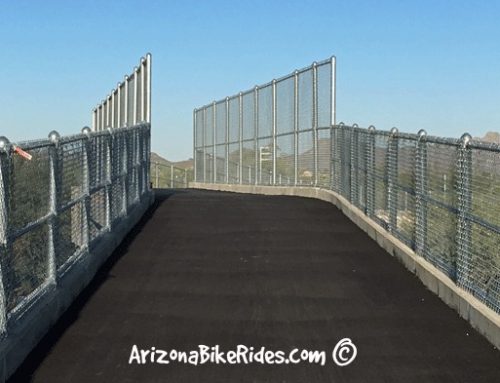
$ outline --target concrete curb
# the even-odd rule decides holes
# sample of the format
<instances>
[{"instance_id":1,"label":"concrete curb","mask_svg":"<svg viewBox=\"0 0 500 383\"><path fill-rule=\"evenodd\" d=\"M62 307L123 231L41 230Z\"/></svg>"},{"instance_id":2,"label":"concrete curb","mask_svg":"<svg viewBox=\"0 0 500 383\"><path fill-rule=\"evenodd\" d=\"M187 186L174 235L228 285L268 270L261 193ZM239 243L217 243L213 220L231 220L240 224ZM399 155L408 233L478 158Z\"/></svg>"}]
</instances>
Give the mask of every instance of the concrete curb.
<instances>
[{"instance_id":1,"label":"concrete curb","mask_svg":"<svg viewBox=\"0 0 500 383\"><path fill-rule=\"evenodd\" d=\"M189 188L244 193L270 195L285 195L319 199L333 204L391 255L397 257L407 269L416 274L425 286L437 295L450 307L457 311L460 316L466 320L498 349L500 349L500 316L487 306L472 295L459 287L443 273L423 258L419 256L410 248L386 231L343 197L332 191L315 187L239 185L215 184L190 182Z\"/></svg>"},{"instance_id":2,"label":"concrete curb","mask_svg":"<svg viewBox=\"0 0 500 383\"><path fill-rule=\"evenodd\" d=\"M154 193L144 195L140 202L133 206L126 219L116 224L112 231L105 234L94 243L89 251L83 254L57 279L57 286L50 286L46 293L42 294L20 317L8 323L7 333L4 338L0 340L0 381L4 381L11 376L22 363L26 357L69 307L75 299L91 281L101 266L134 227L154 201Z\"/></svg>"}]
</instances>

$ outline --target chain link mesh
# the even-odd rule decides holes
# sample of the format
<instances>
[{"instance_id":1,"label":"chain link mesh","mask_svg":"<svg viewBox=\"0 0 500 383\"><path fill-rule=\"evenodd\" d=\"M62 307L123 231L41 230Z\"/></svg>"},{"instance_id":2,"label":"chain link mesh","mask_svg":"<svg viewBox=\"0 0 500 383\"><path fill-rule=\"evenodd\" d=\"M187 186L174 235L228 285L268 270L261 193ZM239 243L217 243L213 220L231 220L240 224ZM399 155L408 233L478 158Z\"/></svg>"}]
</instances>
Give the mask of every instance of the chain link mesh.
<instances>
[{"instance_id":1,"label":"chain link mesh","mask_svg":"<svg viewBox=\"0 0 500 383\"><path fill-rule=\"evenodd\" d=\"M211 116L210 105L195 111L195 167L198 181L213 182L213 157L217 158L217 182L235 184L318 186L335 191L400 240L445 273L460 286L472 293L496 311L500 313L500 213L496 207L500 193L500 146L471 142L469 147L459 140L429 137L424 133L418 135L358 128L357 126L333 125L333 69L331 61L326 61L230 98L227 106L229 135L225 141L218 141L216 151L208 133L212 127L204 121Z\"/></svg>"},{"instance_id":2,"label":"chain link mesh","mask_svg":"<svg viewBox=\"0 0 500 383\"><path fill-rule=\"evenodd\" d=\"M138 191L149 192L149 185L138 185L140 169L147 169L148 156L139 154L140 148L149 148L149 125L141 125L134 127L114 130L112 136L107 132L92 133L85 135L58 138L54 141L43 140L21 143L17 145L32 156L31 161L16 154L14 144L0 154L1 202L5 209L0 224L0 235L2 239L1 258L1 276L3 284L7 317L30 307L30 302L56 282L56 273L64 273L71 265L72 260L87 253L90 246L106 232L112 230L113 222L139 199ZM143 184L149 177L141 177Z\"/></svg>"}]
</instances>

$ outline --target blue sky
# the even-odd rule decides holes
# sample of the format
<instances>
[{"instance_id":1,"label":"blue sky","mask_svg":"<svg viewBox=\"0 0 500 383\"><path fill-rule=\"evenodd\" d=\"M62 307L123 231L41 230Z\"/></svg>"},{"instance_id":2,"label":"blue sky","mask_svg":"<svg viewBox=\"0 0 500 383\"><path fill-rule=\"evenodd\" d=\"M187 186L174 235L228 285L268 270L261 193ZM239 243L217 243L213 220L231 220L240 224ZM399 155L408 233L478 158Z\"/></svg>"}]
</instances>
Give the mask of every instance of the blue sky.
<instances>
[{"instance_id":1,"label":"blue sky","mask_svg":"<svg viewBox=\"0 0 500 383\"><path fill-rule=\"evenodd\" d=\"M337 120L386 130L396 125L401 131L415 132L424 127L430 134L458 137L465 131L481 137L486 131L500 131L500 1L494 1L256 1L50 1L0 0L0 43L1 49L0 134L16 140L44 137L54 128L64 134L76 133L91 121L91 110L138 62L147 51L153 54L153 150L175 161L192 156L192 108L249 88L333 55L337 56Z\"/></svg>"}]
</instances>

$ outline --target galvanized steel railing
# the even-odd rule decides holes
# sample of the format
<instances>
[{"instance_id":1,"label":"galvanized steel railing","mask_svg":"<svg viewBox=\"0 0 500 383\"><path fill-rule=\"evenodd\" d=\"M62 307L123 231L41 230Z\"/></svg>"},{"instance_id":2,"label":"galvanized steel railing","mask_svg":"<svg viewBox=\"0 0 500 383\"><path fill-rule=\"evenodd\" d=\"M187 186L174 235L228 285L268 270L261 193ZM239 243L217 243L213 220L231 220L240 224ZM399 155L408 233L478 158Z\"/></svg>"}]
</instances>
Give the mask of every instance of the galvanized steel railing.
<instances>
[{"instance_id":1,"label":"galvanized steel railing","mask_svg":"<svg viewBox=\"0 0 500 383\"><path fill-rule=\"evenodd\" d=\"M4 136L0 138L0 336L8 334L9 324L13 324L33 307L41 299L57 289L59 280L77 263L91 256L93 250L101 250L109 244L99 241L108 233L115 234L114 229L127 220L128 215L138 205L150 200L151 193L149 172L150 152L150 106L151 54L141 60L141 67L135 69L134 74L123 83L93 113L93 131L86 126L79 135L61 137L55 130L50 133L48 139L11 144Z\"/></svg>"},{"instance_id":2,"label":"galvanized steel railing","mask_svg":"<svg viewBox=\"0 0 500 383\"><path fill-rule=\"evenodd\" d=\"M195 180L199 182L246 183L275 185L290 181L294 184L323 184L328 173L328 152L323 144L331 126L335 123L335 58L332 57L271 82L194 110L194 144Z\"/></svg>"},{"instance_id":3,"label":"galvanized steel railing","mask_svg":"<svg viewBox=\"0 0 500 383\"><path fill-rule=\"evenodd\" d=\"M193 181L193 173L192 169L183 168L177 167L171 164L170 165L162 163L156 162L151 162L150 167L151 180L153 188L188 188L189 182Z\"/></svg>"},{"instance_id":4,"label":"galvanized steel railing","mask_svg":"<svg viewBox=\"0 0 500 383\"><path fill-rule=\"evenodd\" d=\"M389 132L335 124L335 59L322 62L260 87L203 107L194 111L194 136L195 180L199 182L285 186L315 186L330 189L340 194L387 230L445 273L460 286L473 294L494 310L500 311L500 146L473 141L467 133L459 140L428 136L423 130L416 134L399 133L395 128Z\"/></svg>"},{"instance_id":5,"label":"galvanized steel railing","mask_svg":"<svg viewBox=\"0 0 500 383\"><path fill-rule=\"evenodd\" d=\"M116 128L126 126L133 126L143 122L151 123L151 64L152 58L149 52L145 57L141 58L139 66L134 68L132 75L126 75L123 82L118 83L117 88L113 89L109 95L93 110L92 117L92 130L97 131L104 130L108 128Z\"/></svg>"},{"instance_id":6,"label":"galvanized steel railing","mask_svg":"<svg viewBox=\"0 0 500 383\"><path fill-rule=\"evenodd\" d=\"M55 287L59 278L79 259L88 256L90 248L106 233L111 231L145 195L150 193L149 174L150 125L144 124L133 127L97 132L92 132L86 127L80 135L61 137L55 132L51 132L48 139L21 143L12 145L4 137L0 141L0 213L1 268L0 299L0 332L5 332L7 321L14 320L32 305L33 301ZM16 154L18 147L30 154L33 158L29 160Z\"/></svg>"}]
</instances>

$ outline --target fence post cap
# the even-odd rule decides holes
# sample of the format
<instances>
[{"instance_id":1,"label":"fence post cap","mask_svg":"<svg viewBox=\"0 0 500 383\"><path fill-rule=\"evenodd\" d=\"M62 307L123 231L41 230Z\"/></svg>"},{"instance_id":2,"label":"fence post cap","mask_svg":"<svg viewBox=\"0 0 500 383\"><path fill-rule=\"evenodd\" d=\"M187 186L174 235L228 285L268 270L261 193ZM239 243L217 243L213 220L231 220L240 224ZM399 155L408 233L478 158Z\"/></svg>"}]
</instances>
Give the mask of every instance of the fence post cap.
<instances>
[{"instance_id":1,"label":"fence post cap","mask_svg":"<svg viewBox=\"0 0 500 383\"><path fill-rule=\"evenodd\" d=\"M316 61L315 60L312 64L313 69L314 68L318 66L316 65L318 65Z\"/></svg>"},{"instance_id":2,"label":"fence post cap","mask_svg":"<svg viewBox=\"0 0 500 383\"><path fill-rule=\"evenodd\" d=\"M254 90L258 90L259 88L259 87L257 84L254 88Z\"/></svg>"},{"instance_id":3,"label":"fence post cap","mask_svg":"<svg viewBox=\"0 0 500 383\"><path fill-rule=\"evenodd\" d=\"M344 126L345 125L344 122L341 122L336 125L340 126Z\"/></svg>"},{"instance_id":4,"label":"fence post cap","mask_svg":"<svg viewBox=\"0 0 500 383\"><path fill-rule=\"evenodd\" d=\"M395 127L393 127L390 131L390 135L393 136L397 135L398 131L399 130Z\"/></svg>"},{"instance_id":5,"label":"fence post cap","mask_svg":"<svg viewBox=\"0 0 500 383\"><path fill-rule=\"evenodd\" d=\"M463 147L465 147L469 144L472 139L472 136L467 132L465 132L460 138L460 139L462 143Z\"/></svg>"},{"instance_id":6,"label":"fence post cap","mask_svg":"<svg viewBox=\"0 0 500 383\"><path fill-rule=\"evenodd\" d=\"M10 142L8 138L4 136L0 136L0 151L2 152L6 152L8 151L10 146Z\"/></svg>"},{"instance_id":7,"label":"fence post cap","mask_svg":"<svg viewBox=\"0 0 500 383\"><path fill-rule=\"evenodd\" d=\"M60 134L55 130L54 130L50 132L48 136L49 140L53 143L57 143L58 142L60 138Z\"/></svg>"},{"instance_id":8,"label":"fence post cap","mask_svg":"<svg viewBox=\"0 0 500 383\"><path fill-rule=\"evenodd\" d=\"M420 129L417 134L419 140L426 138L427 134L426 130L424 129Z\"/></svg>"},{"instance_id":9,"label":"fence post cap","mask_svg":"<svg viewBox=\"0 0 500 383\"><path fill-rule=\"evenodd\" d=\"M91 134L91 130L88 126L84 126L81 131L83 135L84 133L87 136L89 136L90 132Z\"/></svg>"},{"instance_id":10,"label":"fence post cap","mask_svg":"<svg viewBox=\"0 0 500 383\"><path fill-rule=\"evenodd\" d=\"M352 128L358 128L359 127L358 124L354 123L352 126Z\"/></svg>"},{"instance_id":11,"label":"fence post cap","mask_svg":"<svg viewBox=\"0 0 500 383\"><path fill-rule=\"evenodd\" d=\"M373 132L377 131L376 130L376 129L374 125L370 125L368 128L368 131Z\"/></svg>"},{"instance_id":12,"label":"fence post cap","mask_svg":"<svg viewBox=\"0 0 500 383\"><path fill-rule=\"evenodd\" d=\"M146 62L146 58L145 57L141 57L140 61L142 65L143 64Z\"/></svg>"}]
</instances>

